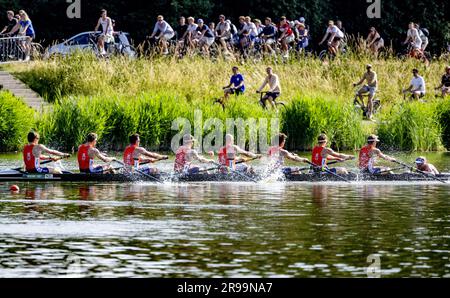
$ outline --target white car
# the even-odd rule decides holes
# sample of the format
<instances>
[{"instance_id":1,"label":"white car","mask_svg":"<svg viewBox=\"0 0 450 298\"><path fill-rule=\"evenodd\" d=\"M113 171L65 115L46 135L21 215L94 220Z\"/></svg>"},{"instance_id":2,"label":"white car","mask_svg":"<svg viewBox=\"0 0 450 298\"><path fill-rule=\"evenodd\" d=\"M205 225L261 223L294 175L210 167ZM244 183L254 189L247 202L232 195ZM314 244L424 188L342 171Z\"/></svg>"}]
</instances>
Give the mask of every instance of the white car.
<instances>
[{"instance_id":1,"label":"white car","mask_svg":"<svg viewBox=\"0 0 450 298\"><path fill-rule=\"evenodd\" d=\"M97 39L100 34L100 32L89 31L87 32L80 33L68 39L61 43L52 46L47 49L45 56L47 58L57 55L61 55L63 56L79 51L91 51L98 54ZM136 51L132 45L130 45L128 38L129 34L124 32L115 32L114 35L115 40L114 44L106 44L107 54L119 54L133 58L136 57Z\"/></svg>"}]
</instances>

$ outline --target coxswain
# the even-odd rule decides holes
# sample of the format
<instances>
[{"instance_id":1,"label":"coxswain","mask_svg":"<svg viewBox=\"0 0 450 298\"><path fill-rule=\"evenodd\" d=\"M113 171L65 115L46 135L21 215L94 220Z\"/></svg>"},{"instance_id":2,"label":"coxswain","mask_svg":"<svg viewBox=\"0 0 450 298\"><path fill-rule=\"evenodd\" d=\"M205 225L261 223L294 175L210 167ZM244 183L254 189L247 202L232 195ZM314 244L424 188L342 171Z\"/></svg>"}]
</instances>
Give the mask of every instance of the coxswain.
<instances>
[{"instance_id":1,"label":"coxswain","mask_svg":"<svg viewBox=\"0 0 450 298\"><path fill-rule=\"evenodd\" d=\"M153 168L146 166L141 167L140 164L145 163L152 163L156 162L160 160L164 160L168 159L168 156L162 155L148 151L144 148L140 146L140 138L139 134L134 134L129 137L130 145L126 147L123 157L123 161L127 170L135 169L143 172L148 175L154 174L158 174L159 172L158 168ZM141 158L146 157L148 158Z\"/></svg>"},{"instance_id":2,"label":"coxswain","mask_svg":"<svg viewBox=\"0 0 450 298\"><path fill-rule=\"evenodd\" d=\"M285 158L297 162L301 162L308 163L308 158L302 158L284 149L285 144L287 137L285 133L280 133L273 138L272 145L268 151L268 155L271 160L271 168L277 169L281 168L283 173L288 175L294 172L300 173L297 169L293 169L292 167L284 167Z\"/></svg>"},{"instance_id":3,"label":"coxswain","mask_svg":"<svg viewBox=\"0 0 450 298\"><path fill-rule=\"evenodd\" d=\"M367 143L359 152L359 167L360 171L364 173L377 174L390 173L390 167L375 166L376 160L378 157L391 162L396 162L395 158L386 155L382 153L380 149L376 148L377 144L379 140L378 136L372 134L368 136Z\"/></svg>"},{"instance_id":4,"label":"coxswain","mask_svg":"<svg viewBox=\"0 0 450 298\"><path fill-rule=\"evenodd\" d=\"M314 170L315 172L327 170L332 172L336 174L344 174L342 175L348 174L348 170L342 167L328 168L327 161L332 160L342 161L354 159L354 156L338 153L327 146L328 141L328 137L324 134L320 134L318 138L318 143L313 149L312 154L312 158L311 162L315 165Z\"/></svg>"},{"instance_id":5,"label":"coxswain","mask_svg":"<svg viewBox=\"0 0 450 298\"><path fill-rule=\"evenodd\" d=\"M199 173L202 169L201 167L192 163L194 161L198 161L202 163L214 163L214 159L208 159L198 154L198 153L193 147L195 141L193 136L189 134L183 135L183 145L179 147L176 153L174 167L174 171L177 173L181 173L187 175L195 174ZM213 154L213 152L210 152L210 155Z\"/></svg>"},{"instance_id":6,"label":"coxswain","mask_svg":"<svg viewBox=\"0 0 450 298\"><path fill-rule=\"evenodd\" d=\"M56 161L60 159L43 155L43 153L54 155L61 157L70 157L70 154L63 153L58 151L49 149L43 145L38 143L40 137L38 133L33 131L29 132L27 137L28 143L24 148L23 152L23 156L25 167L26 172L30 173L55 174L61 174L62 172L60 168L44 167L40 167L40 161L45 160L49 160Z\"/></svg>"},{"instance_id":7,"label":"coxswain","mask_svg":"<svg viewBox=\"0 0 450 298\"><path fill-rule=\"evenodd\" d=\"M94 162L95 156L107 164L115 160L115 158L108 157L102 154L96 147L98 137L96 133L88 133L86 142L78 147L78 152L77 156L79 167L80 173L95 173L99 174L114 173L114 169L109 164L103 165L95 165Z\"/></svg>"},{"instance_id":8,"label":"coxswain","mask_svg":"<svg viewBox=\"0 0 450 298\"><path fill-rule=\"evenodd\" d=\"M427 160L425 157L419 156L415 161L416 166L417 170L418 170L425 173L433 175L437 175L440 174L436 167L432 164L427 162Z\"/></svg>"}]
</instances>

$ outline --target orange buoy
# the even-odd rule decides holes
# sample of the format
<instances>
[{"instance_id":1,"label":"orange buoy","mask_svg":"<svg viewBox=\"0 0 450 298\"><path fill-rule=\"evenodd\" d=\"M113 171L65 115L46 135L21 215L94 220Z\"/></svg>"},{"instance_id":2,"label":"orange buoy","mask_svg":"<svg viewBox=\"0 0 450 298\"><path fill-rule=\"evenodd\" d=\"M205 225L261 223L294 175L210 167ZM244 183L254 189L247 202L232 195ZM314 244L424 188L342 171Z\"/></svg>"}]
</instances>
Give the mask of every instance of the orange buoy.
<instances>
[{"instance_id":1,"label":"orange buoy","mask_svg":"<svg viewBox=\"0 0 450 298\"><path fill-rule=\"evenodd\" d=\"M17 185L13 185L10 187L10 191L14 192L18 192L20 189Z\"/></svg>"}]
</instances>

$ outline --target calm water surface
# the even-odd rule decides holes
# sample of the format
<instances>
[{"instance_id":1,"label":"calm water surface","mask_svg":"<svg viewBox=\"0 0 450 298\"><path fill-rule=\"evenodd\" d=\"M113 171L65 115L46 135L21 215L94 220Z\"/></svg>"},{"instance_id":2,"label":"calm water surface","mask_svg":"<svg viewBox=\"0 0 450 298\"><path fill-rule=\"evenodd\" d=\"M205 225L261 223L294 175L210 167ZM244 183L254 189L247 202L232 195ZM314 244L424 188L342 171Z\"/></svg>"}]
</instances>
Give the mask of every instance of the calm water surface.
<instances>
[{"instance_id":1,"label":"calm water surface","mask_svg":"<svg viewBox=\"0 0 450 298\"><path fill-rule=\"evenodd\" d=\"M267 182L258 184L248 183L233 184L227 183L166 184L138 183L95 184L77 183L19 183L21 190L17 195L8 190L11 183L0 183L0 277L48 277L52 276L125 277L365 277L369 254L380 257L382 277L450 277L450 186L438 183L379 183L357 184L324 183L320 184ZM450 158L447 154L428 155L440 168L448 171ZM0 169L17 165L16 156L0 156Z\"/></svg>"}]
</instances>

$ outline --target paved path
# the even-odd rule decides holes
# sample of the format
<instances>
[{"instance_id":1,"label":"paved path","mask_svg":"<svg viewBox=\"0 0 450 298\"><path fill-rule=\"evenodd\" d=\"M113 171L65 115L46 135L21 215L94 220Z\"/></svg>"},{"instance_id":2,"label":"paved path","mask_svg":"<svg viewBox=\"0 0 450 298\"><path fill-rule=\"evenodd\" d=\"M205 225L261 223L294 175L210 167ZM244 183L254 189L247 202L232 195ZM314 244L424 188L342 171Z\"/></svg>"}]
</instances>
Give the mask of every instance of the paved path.
<instances>
[{"instance_id":1,"label":"paved path","mask_svg":"<svg viewBox=\"0 0 450 298\"><path fill-rule=\"evenodd\" d=\"M14 77L9 72L5 71L0 71L0 85L3 85L3 90L7 90L11 92L15 96L22 99L26 104L37 111L41 112L50 105L47 102L35 92L22 82Z\"/></svg>"}]
</instances>

